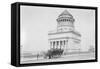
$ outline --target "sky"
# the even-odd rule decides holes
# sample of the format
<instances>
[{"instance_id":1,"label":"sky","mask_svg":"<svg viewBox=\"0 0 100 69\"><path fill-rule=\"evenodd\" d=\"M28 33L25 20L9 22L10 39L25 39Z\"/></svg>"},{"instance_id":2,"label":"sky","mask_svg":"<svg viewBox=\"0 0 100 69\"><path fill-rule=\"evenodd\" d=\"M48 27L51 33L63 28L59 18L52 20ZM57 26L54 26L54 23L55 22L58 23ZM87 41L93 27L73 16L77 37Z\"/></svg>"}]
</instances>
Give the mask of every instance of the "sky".
<instances>
[{"instance_id":1,"label":"sky","mask_svg":"<svg viewBox=\"0 0 100 69\"><path fill-rule=\"evenodd\" d=\"M75 30L79 32L82 35L81 40L82 40L81 43L81 49L84 51L88 50L89 46L91 45L95 46L95 10L82 9L68 8L62 8L48 7L26 6L21 6L21 10L20 11L21 13L21 17L20 21L21 19L20 25L21 23L21 33L20 31L21 37L21 50L25 52L26 51L42 51L47 50L49 49L48 42L48 31L55 30L56 30L57 26L57 22L56 20L59 15L65 10L66 10L73 15L73 16L75 20L74 24L75 26Z\"/></svg>"}]
</instances>

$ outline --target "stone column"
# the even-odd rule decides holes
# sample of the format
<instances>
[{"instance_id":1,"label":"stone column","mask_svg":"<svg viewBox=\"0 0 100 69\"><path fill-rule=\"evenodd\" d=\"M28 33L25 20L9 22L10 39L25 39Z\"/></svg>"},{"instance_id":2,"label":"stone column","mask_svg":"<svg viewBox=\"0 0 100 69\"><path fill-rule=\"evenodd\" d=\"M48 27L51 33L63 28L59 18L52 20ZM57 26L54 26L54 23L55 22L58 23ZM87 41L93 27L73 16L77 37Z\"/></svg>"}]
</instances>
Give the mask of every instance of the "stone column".
<instances>
[{"instance_id":1,"label":"stone column","mask_svg":"<svg viewBox=\"0 0 100 69\"><path fill-rule=\"evenodd\" d=\"M53 49L55 49L55 41L53 41Z\"/></svg>"},{"instance_id":2,"label":"stone column","mask_svg":"<svg viewBox=\"0 0 100 69\"><path fill-rule=\"evenodd\" d=\"M62 39L60 42L60 50L62 47Z\"/></svg>"},{"instance_id":3,"label":"stone column","mask_svg":"<svg viewBox=\"0 0 100 69\"><path fill-rule=\"evenodd\" d=\"M59 45L58 43L58 49L60 49L60 41L58 41Z\"/></svg>"},{"instance_id":4,"label":"stone column","mask_svg":"<svg viewBox=\"0 0 100 69\"><path fill-rule=\"evenodd\" d=\"M55 41L56 48L57 50L57 41Z\"/></svg>"},{"instance_id":5,"label":"stone column","mask_svg":"<svg viewBox=\"0 0 100 69\"><path fill-rule=\"evenodd\" d=\"M52 42L50 40L49 44L51 50L52 47Z\"/></svg>"},{"instance_id":6,"label":"stone column","mask_svg":"<svg viewBox=\"0 0 100 69\"><path fill-rule=\"evenodd\" d=\"M53 44L53 40L52 43L52 48L54 48Z\"/></svg>"},{"instance_id":7,"label":"stone column","mask_svg":"<svg viewBox=\"0 0 100 69\"><path fill-rule=\"evenodd\" d=\"M68 45L68 38L65 42L65 46L66 44L65 48L67 51Z\"/></svg>"},{"instance_id":8,"label":"stone column","mask_svg":"<svg viewBox=\"0 0 100 69\"><path fill-rule=\"evenodd\" d=\"M58 50L59 42L59 41L57 41L57 48Z\"/></svg>"},{"instance_id":9,"label":"stone column","mask_svg":"<svg viewBox=\"0 0 100 69\"><path fill-rule=\"evenodd\" d=\"M63 42L63 49L65 49L65 39Z\"/></svg>"},{"instance_id":10,"label":"stone column","mask_svg":"<svg viewBox=\"0 0 100 69\"><path fill-rule=\"evenodd\" d=\"M57 48L57 44L55 40L55 50Z\"/></svg>"}]
</instances>

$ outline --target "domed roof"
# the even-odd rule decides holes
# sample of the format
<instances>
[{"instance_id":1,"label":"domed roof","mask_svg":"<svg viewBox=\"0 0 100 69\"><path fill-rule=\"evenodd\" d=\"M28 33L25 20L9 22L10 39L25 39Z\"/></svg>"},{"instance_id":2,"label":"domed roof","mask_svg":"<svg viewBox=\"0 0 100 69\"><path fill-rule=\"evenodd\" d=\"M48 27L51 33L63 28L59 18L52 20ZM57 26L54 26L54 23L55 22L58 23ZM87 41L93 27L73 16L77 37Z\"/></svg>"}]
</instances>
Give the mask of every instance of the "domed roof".
<instances>
[{"instance_id":1,"label":"domed roof","mask_svg":"<svg viewBox=\"0 0 100 69\"><path fill-rule=\"evenodd\" d=\"M61 17L74 17L66 10L65 10L58 16Z\"/></svg>"}]
</instances>

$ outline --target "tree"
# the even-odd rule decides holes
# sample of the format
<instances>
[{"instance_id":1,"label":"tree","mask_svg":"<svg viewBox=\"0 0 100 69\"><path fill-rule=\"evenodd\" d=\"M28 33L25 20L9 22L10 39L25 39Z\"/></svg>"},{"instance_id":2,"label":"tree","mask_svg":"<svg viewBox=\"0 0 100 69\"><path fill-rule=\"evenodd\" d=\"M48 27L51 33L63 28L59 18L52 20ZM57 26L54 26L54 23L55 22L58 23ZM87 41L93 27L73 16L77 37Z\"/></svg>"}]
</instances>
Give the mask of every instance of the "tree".
<instances>
[{"instance_id":1,"label":"tree","mask_svg":"<svg viewBox=\"0 0 100 69\"><path fill-rule=\"evenodd\" d=\"M91 45L88 51L90 52L94 52L95 50L96 49L92 46Z\"/></svg>"}]
</instances>

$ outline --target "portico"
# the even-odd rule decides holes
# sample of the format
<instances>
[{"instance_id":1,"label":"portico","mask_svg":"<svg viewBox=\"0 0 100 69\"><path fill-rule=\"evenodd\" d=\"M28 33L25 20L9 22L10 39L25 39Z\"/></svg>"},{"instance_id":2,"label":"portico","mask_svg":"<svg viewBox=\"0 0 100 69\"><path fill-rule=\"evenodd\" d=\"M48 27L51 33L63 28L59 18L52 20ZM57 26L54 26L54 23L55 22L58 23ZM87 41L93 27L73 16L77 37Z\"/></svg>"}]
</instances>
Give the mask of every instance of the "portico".
<instances>
[{"instance_id":1,"label":"portico","mask_svg":"<svg viewBox=\"0 0 100 69\"><path fill-rule=\"evenodd\" d=\"M65 49L67 46L68 42L67 38L66 40L52 40L50 41L50 45L51 49Z\"/></svg>"}]
</instances>

